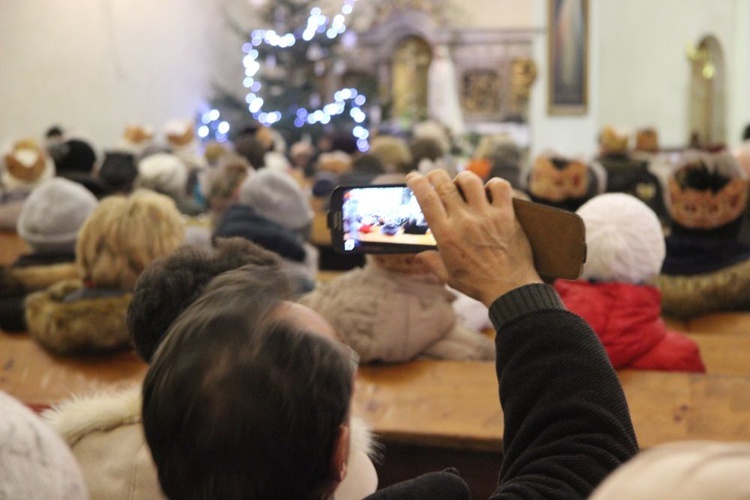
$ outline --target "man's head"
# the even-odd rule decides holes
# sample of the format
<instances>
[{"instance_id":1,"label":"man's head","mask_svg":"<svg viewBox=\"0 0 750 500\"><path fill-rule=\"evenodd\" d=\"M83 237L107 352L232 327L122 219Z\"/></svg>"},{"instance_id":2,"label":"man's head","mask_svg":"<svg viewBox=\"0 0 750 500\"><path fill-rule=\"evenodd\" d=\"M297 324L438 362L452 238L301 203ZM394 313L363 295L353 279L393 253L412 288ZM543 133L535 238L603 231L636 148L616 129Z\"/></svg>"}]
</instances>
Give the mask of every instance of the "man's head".
<instances>
[{"instance_id":1,"label":"man's head","mask_svg":"<svg viewBox=\"0 0 750 500\"><path fill-rule=\"evenodd\" d=\"M278 269L282 263L278 256L242 238L217 239L213 250L190 246L183 246L167 257L157 260L147 267L137 281L127 315L127 322L129 333L138 354L144 361L149 362L170 326L185 309L199 297L208 283L222 273L248 265Z\"/></svg>"},{"instance_id":2,"label":"man's head","mask_svg":"<svg viewBox=\"0 0 750 500\"><path fill-rule=\"evenodd\" d=\"M220 276L207 287L205 293L179 317L154 356L143 389L143 420L146 437L159 472L160 484L169 498L327 498L346 474L349 410L353 385L353 369L344 347L332 340L330 327L309 309L286 301L287 287L277 287L284 274L275 269L249 266Z\"/></svg>"}]
</instances>

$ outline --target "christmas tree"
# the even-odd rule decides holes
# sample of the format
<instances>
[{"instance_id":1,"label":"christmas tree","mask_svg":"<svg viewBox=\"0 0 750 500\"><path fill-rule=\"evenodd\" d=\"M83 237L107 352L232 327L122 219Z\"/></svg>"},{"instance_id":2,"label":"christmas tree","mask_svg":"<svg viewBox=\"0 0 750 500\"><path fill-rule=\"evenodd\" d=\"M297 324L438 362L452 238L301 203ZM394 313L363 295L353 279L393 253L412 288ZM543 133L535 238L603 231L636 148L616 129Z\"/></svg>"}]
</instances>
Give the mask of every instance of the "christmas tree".
<instances>
[{"instance_id":1,"label":"christmas tree","mask_svg":"<svg viewBox=\"0 0 750 500\"><path fill-rule=\"evenodd\" d=\"M346 66L340 53L341 45L352 47L357 37L347 29L347 18L352 14L357 0L345 0L339 9L327 15L315 1L301 0L273 0L261 8L261 17L266 27L251 30L242 47L245 76L243 83L246 93L242 98L220 90L212 102L213 108L205 111L199 117L198 136L222 141L227 139L230 129L239 127L251 118L280 132L289 143L304 137L316 138L328 131L345 131L354 134L361 150L366 150L369 135L367 115L363 109L367 102L367 96L359 89L352 87L336 88L338 77ZM230 24L234 30L242 30L235 24Z\"/></svg>"}]
</instances>

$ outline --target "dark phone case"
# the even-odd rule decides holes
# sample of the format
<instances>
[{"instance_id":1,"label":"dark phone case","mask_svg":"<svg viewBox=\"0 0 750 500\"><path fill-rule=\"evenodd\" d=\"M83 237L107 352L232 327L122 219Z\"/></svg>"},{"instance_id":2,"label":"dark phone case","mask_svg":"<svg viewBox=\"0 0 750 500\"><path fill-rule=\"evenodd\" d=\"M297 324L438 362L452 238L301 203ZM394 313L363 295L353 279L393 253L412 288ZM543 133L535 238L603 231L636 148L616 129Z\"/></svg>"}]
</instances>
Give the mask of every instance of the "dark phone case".
<instances>
[{"instance_id":1,"label":"dark phone case","mask_svg":"<svg viewBox=\"0 0 750 500\"><path fill-rule=\"evenodd\" d=\"M581 275L586 258L585 227L581 218L575 213L533 202L513 198L515 214L529 240L534 257L535 268L543 276L553 278L576 279ZM331 201L331 211L328 215L328 225L331 229L333 249L339 252L343 252L342 232L340 226L340 199L336 199L336 190ZM423 251L426 247L393 246L383 245L378 247L370 247L358 253L402 253ZM346 186L347 189L368 186ZM339 217L337 225L337 213Z\"/></svg>"}]
</instances>

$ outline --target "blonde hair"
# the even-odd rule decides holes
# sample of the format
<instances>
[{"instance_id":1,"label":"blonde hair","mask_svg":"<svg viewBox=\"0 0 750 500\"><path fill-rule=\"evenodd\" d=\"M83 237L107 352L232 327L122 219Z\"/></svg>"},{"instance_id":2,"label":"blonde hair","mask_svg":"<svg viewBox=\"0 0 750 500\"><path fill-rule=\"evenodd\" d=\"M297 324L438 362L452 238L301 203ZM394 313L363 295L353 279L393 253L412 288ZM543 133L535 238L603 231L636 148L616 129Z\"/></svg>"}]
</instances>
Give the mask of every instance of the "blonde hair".
<instances>
[{"instance_id":1,"label":"blonde hair","mask_svg":"<svg viewBox=\"0 0 750 500\"><path fill-rule=\"evenodd\" d=\"M172 200L166 196L140 189L128 197L120 196L111 196L104 199L84 223L79 234L76 247L76 263L82 278L91 287L132 290L138 277L145 267L157 258L167 256L184 241L184 226L181 217Z\"/></svg>"}]
</instances>

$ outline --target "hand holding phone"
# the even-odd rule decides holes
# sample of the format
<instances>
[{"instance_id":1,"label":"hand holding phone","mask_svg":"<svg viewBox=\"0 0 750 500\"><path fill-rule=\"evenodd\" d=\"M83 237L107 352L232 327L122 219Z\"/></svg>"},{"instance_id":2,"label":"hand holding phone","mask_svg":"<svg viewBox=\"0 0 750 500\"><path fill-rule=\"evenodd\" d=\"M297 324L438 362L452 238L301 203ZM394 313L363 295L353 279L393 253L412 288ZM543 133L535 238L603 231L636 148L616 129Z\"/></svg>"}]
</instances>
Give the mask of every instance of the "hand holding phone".
<instances>
[{"instance_id":1,"label":"hand holding phone","mask_svg":"<svg viewBox=\"0 0 750 500\"><path fill-rule=\"evenodd\" d=\"M412 191L405 184L336 187L332 195L328 223L331 233L333 246L336 251L344 253L410 253L436 248L436 242ZM523 200L513 199L515 213L529 240L534 257L534 264L539 274L555 278L576 279L581 274L586 255L585 232L582 220L574 213Z\"/></svg>"}]
</instances>

